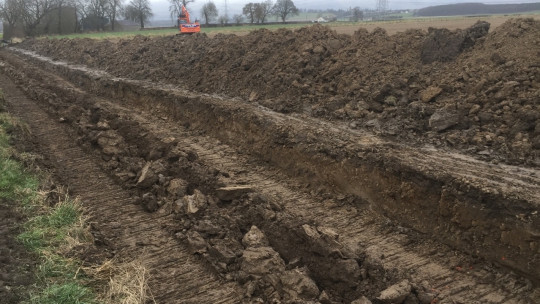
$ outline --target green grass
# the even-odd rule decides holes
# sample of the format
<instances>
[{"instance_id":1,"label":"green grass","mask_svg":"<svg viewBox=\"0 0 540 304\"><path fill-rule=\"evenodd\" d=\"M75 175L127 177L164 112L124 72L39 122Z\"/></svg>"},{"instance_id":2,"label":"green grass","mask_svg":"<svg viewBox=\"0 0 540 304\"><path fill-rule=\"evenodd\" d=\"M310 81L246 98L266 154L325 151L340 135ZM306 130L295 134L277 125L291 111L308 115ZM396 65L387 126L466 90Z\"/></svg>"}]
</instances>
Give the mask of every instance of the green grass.
<instances>
[{"instance_id":1,"label":"green grass","mask_svg":"<svg viewBox=\"0 0 540 304\"><path fill-rule=\"evenodd\" d=\"M5 100L0 90L0 197L16 204L14 207L19 209L27 217L27 221L23 224L22 231L17 238L27 249L39 258L39 262L35 268L36 282L30 293L28 303L34 304L61 303L85 303L89 304L96 303L95 296L90 288L85 286L86 278L78 272L80 262L69 258L65 256L66 248L69 248L69 240L75 239L84 242L84 228L81 218L81 209L77 201L67 199L52 206L47 205L44 194L39 192L40 179L30 170L26 168L17 160L19 155L11 145L11 139L12 133L18 135L27 132L24 125L3 111Z\"/></svg>"},{"instance_id":2,"label":"green grass","mask_svg":"<svg viewBox=\"0 0 540 304\"><path fill-rule=\"evenodd\" d=\"M159 36L174 35L178 33L178 29L174 28L167 28L165 29L159 29L155 30L151 29L143 30L126 31L116 32L81 33L65 35L51 35L46 37L55 39L70 38L68 39L79 38L104 39L125 38L130 38L138 35L147 36ZM311 25L312 22L301 24L270 24L266 25L256 24L220 27L205 27L202 24L201 33L213 34L220 33L228 34L242 32L247 32L259 29L265 29L274 30L282 28L288 28L290 29L299 28Z\"/></svg>"}]
</instances>

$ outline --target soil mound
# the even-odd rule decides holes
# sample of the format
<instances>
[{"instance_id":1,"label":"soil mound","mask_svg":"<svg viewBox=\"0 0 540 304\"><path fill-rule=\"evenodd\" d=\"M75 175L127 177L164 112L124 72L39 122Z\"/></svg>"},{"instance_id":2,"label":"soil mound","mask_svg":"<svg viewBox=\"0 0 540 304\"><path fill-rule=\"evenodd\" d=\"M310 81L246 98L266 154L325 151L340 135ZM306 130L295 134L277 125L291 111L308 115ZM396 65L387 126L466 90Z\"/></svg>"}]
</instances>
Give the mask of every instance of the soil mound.
<instances>
[{"instance_id":1,"label":"soil mound","mask_svg":"<svg viewBox=\"0 0 540 304\"><path fill-rule=\"evenodd\" d=\"M36 40L23 43L22 47L56 58L103 69L118 76L179 85L191 90L228 95L259 103L276 111L301 113L321 117L348 121L352 128L366 128L402 142L452 147L492 161L540 166L540 22L530 19L512 19L487 35L488 23L478 23L470 29L457 31L433 30L429 32L410 30L390 37L382 28L369 32L361 28L352 36L338 34L330 28L318 25L293 31L283 29L275 31L257 30L245 36L221 35L209 39L205 34L186 37L172 36L156 38L140 37L121 41L69 40ZM443 37L452 37L451 52L440 42Z\"/></svg>"}]
</instances>

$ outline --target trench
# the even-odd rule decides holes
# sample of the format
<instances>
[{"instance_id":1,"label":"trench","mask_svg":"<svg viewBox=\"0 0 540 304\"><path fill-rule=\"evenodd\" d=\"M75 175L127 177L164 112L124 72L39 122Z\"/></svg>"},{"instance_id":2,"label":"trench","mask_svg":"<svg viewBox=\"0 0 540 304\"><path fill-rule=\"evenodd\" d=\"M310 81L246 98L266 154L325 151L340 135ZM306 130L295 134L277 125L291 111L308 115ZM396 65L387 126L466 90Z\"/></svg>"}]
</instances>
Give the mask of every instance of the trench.
<instances>
[{"instance_id":1,"label":"trench","mask_svg":"<svg viewBox=\"0 0 540 304\"><path fill-rule=\"evenodd\" d=\"M493 279L492 286L470 290L462 287L494 275L494 269L467 274L451 271L441 266L445 259L433 258L433 246L436 253L450 254L453 249L431 242L408 227L429 235L437 235L443 242L468 253L519 271L533 279L537 278L538 249L534 247L536 220L533 215L538 194L535 176L525 169L508 177L498 171L478 161L436 151L417 151L383 141L370 135L347 130L339 126L307 118L281 115L251 104L207 95L200 95L169 87L114 78L65 65L52 65L57 72L93 94L114 100L109 107L111 118L119 107L133 107L140 110L139 115L149 112L147 119L160 117L162 125L138 123L130 127L141 127L121 135L127 143L132 132L155 135L154 143L174 135L189 133L190 137L178 139L178 143L190 147L204 165L224 174L224 178L209 177L191 183L210 194L217 187L229 184L249 184L264 197L263 203L274 207L258 209L238 203L231 208L241 219L243 233L251 224L256 224L265 232L271 244L289 264L307 267L318 286L348 302L364 293L372 298L385 287L405 277L418 281L429 276L436 277L433 287L449 289L440 298L479 299L499 296L502 301L519 300L516 289L525 295L534 291L526 284L507 290ZM490 239L485 231L499 234L501 221L506 225L504 229L521 236L506 247L499 246L502 238ZM77 99L72 91L49 84L58 99ZM56 113L66 114L67 105L58 100L43 100ZM518 187L501 191L497 184L513 178ZM148 143L131 142L141 147L136 155L148 155ZM528 214L528 225L513 219L516 214ZM385 261L373 261L374 251L384 251ZM339 242L325 228L330 226L339 237ZM202 132L203 140L194 140L192 134ZM392 224L380 214L394 220ZM217 258L209 256L211 264ZM252 197L247 202L258 201ZM508 258L499 262L501 256ZM449 278L458 279L450 283Z\"/></svg>"}]
</instances>

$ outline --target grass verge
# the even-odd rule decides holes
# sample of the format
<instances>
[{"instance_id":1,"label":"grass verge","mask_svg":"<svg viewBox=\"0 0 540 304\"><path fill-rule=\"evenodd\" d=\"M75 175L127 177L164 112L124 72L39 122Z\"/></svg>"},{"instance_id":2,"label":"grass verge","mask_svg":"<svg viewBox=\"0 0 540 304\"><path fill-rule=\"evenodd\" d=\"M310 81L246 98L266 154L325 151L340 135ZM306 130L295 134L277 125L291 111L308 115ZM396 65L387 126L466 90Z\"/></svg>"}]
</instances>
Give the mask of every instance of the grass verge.
<instances>
[{"instance_id":1,"label":"grass verge","mask_svg":"<svg viewBox=\"0 0 540 304\"><path fill-rule=\"evenodd\" d=\"M61 201L48 205L45 192L40 191L40 180L36 173L22 165L21 161L29 158L23 154L18 154L10 144L12 134L23 134L28 132L26 126L2 111L4 104L3 95L0 91L0 198L14 202L15 208L25 215L27 220L22 226L22 232L16 237L27 249L40 259L35 269L35 283L29 290L30 294L26 302L34 304L58 304L97 303L96 297L90 288L85 286L87 278L79 272L80 262L65 256L73 244L91 240L82 218L82 213L77 200L73 200L66 196Z\"/></svg>"}]
</instances>

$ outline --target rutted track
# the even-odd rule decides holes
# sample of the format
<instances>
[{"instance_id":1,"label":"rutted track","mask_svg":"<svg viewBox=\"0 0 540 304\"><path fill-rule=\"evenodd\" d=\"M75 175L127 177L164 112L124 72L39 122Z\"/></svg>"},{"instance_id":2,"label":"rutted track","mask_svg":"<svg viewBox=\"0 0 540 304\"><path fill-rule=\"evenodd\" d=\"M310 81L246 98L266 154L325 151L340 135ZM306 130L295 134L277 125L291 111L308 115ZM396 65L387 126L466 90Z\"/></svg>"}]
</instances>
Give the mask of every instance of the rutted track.
<instances>
[{"instance_id":1,"label":"rutted track","mask_svg":"<svg viewBox=\"0 0 540 304\"><path fill-rule=\"evenodd\" d=\"M155 117L144 113L145 106L139 101L153 94L166 94L158 88L154 93L146 82L146 94L126 106L140 106L132 109L102 99L100 106L110 112L132 118L145 132L163 140L172 137L178 139L178 145L188 147L197 152L200 161L209 167L228 174L220 177L220 182L226 184L250 184L260 193L268 196L271 201L278 202L282 207L277 216L283 220L277 224L271 219L263 218L259 224L277 251L289 261L300 253L308 254L310 244L299 245L294 251L290 249L303 231L297 225L306 223L314 227L331 227L339 236L339 242L352 251L367 252L372 259L378 256L379 261L371 261L379 266L385 274L378 277L394 281L404 278L412 280L415 285L433 289L440 299L465 303L483 302L506 303L531 303L539 293L526 282L505 271L494 269L484 262L474 261L466 255L456 252L436 242L426 241L422 236L387 221L368 208L369 204L375 209L396 217L389 209L393 204L379 205L374 193L362 196L362 186L356 189L328 171L319 172L311 166L308 160L296 167L286 168L291 162L286 161L281 170L278 166L261 164L259 157L275 162L283 152L278 148L274 151L255 153L255 148L251 152L254 156L239 154L230 139L245 131L243 124L249 124L224 115L223 119L233 122L222 122L226 129L212 132L206 126L205 131L225 141L231 142L229 147L210 137L200 136L170 120L154 123ZM110 186L110 191L104 191L104 197L93 197L114 203L125 201L126 214L117 206L108 209L101 203L95 212L104 212L100 216L112 217L119 221L118 214L122 214L122 221L127 220L127 214L131 215L129 221L121 227L145 227L138 221L159 222L157 213L153 215L141 214L136 206L129 203L129 196L122 197L122 188ZM72 152L78 149L66 139L65 146L58 150L56 156L66 164L79 159L87 160L82 167L73 167L96 177L95 184L85 179L74 183L73 189L82 193L112 182L90 166L89 156ZM404 150L411 157L409 166L423 166L427 172L437 172L443 168L451 169L451 164L460 159L459 154L452 158L436 151L428 154ZM533 185L539 178L528 174L537 172L523 170L527 172L507 176L516 180L516 189L504 189L505 193L521 195L521 199L534 203L538 197L538 188ZM313 120L307 122L260 109L260 121L269 117L281 122L285 132L299 132L292 129L291 124L306 131L314 126L337 129L330 136L338 134L343 131L337 127ZM169 252L188 253L181 250L178 243L160 229L149 229L154 234L150 240L157 240L149 261L163 262L159 255L168 256ZM333 257L325 257L321 260L313 259L309 269L319 285L330 289L335 288L322 271L316 269L331 261ZM363 150L370 148L381 150L390 147L369 136L358 134L352 136ZM467 175L476 175L473 168L472 172L460 171L466 181L486 185L481 181L491 180L496 171L488 170L474 178ZM165 285L152 290L157 299L158 294L169 299L182 299L184 290L169 294L174 288ZM336 167L338 173L347 173L349 168L330 163L321 157L321 165L327 169ZM429 225L418 225L413 219L405 217L402 221L420 230L431 229ZM56 138L57 127L46 131L42 138L44 142ZM102 79L95 83L93 89L100 92L104 91L102 84L112 80L101 74ZM74 72L74 78L89 83L96 74L92 73L84 79L80 70ZM136 84L117 79L114 84L117 88L133 88ZM350 139L338 136L334 139L338 148L351 143ZM306 185L306 180L298 180L304 171L310 175L313 185ZM35 111L18 112L29 117L40 117L34 104ZM200 127L205 117L200 118L184 121ZM483 164L473 160L460 160L479 169ZM352 283L358 292L366 292L369 288L358 288L359 281L356 277ZM370 168L382 183L387 182L376 168ZM57 91L60 100L67 89L61 84ZM487 183L487 194L494 186L499 182ZM119 237L120 244L127 240L134 241L129 237ZM173 113L185 119L190 114ZM212 99L208 96L191 97L195 99ZM239 140L238 148L245 148L243 140ZM468 250L470 245L466 241L461 247ZM159 287L158 281L169 279L156 277L155 283ZM358 294L351 292L346 298L350 299ZM325 132L321 131L321 139L327 140ZM340 191L348 195L340 197L335 194ZM181 266L171 261L166 266ZM161 265L149 265L153 269L159 269ZM63 74L71 68L65 65ZM166 244L177 244L168 249ZM294 150L291 155L300 158ZM374 293L381 289L375 288L370 291ZM111 90L109 97L114 95L115 90ZM438 176L444 180L444 173ZM319 185L321 192L315 191ZM530 273L534 278L538 273ZM127 92L123 97L126 103ZM419 221L426 221L420 216ZM70 176L68 180L78 177ZM489 254L482 255L489 258Z\"/></svg>"},{"instance_id":2,"label":"rutted track","mask_svg":"<svg viewBox=\"0 0 540 304\"><path fill-rule=\"evenodd\" d=\"M239 303L238 288L235 283L225 283L214 273L208 269L179 242L160 227L172 219L144 212L140 206L133 204L133 199L129 193L120 187L98 166L95 158L82 150L73 139L73 134L54 118L50 116L33 101L29 99L4 75L0 75L0 83L10 107L10 111L27 122L41 154L47 158L57 176L68 186L73 194L80 197L86 211L90 217L89 221L98 227L99 234L98 241L107 244L107 250L114 250L117 258L122 259L139 256L150 271L149 286L156 303Z\"/></svg>"}]
</instances>

